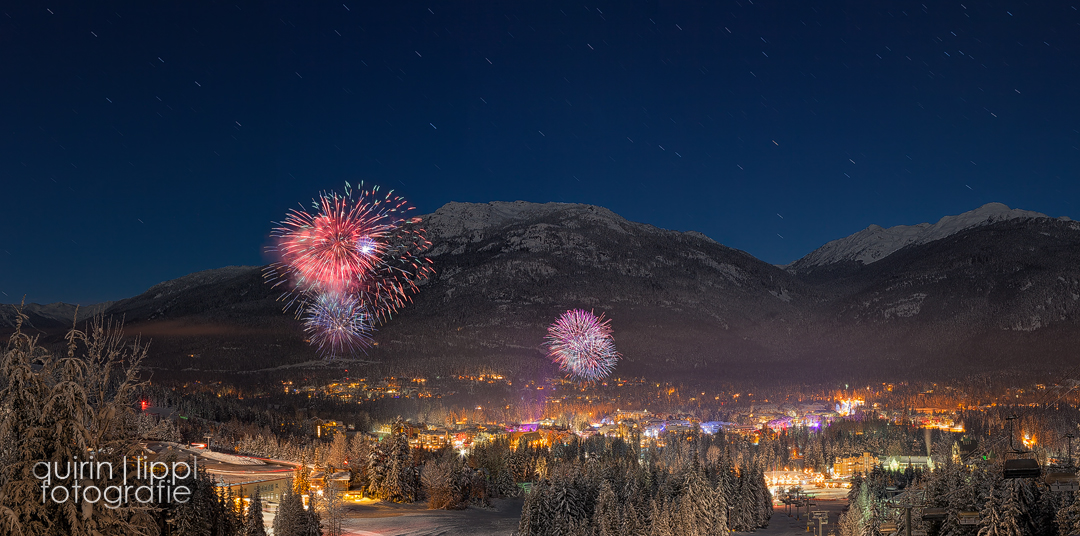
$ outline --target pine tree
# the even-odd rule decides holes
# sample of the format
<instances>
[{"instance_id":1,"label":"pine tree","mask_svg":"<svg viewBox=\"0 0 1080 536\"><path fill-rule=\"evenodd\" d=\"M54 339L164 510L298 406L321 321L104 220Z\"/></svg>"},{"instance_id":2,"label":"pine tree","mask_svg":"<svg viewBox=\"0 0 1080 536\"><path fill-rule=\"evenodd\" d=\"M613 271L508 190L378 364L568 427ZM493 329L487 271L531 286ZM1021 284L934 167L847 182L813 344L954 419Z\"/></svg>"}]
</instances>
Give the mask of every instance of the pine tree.
<instances>
[{"instance_id":1,"label":"pine tree","mask_svg":"<svg viewBox=\"0 0 1080 536\"><path fill-rule=\"evenodd\" d=\"M303 504L302 497L291 488L287 488L280 501L277 513L273 522L274 536L301 536L304 532L305 514Z\"/></svg>"},{"instance_id":2,"label":"pine tree","mask_svg":"<svg viewBox=\"0 0 1080 536\"><path fill-rule=\"evenodd\" d=\"M243 530L244 514L242 510L241 501L236 500L230 488L225 488L224 493L214 493L215 504L213 521L214 529L214 534L221 536L233 536L237 534L241 534Z\"/></svg>"},{"instance_id":3,"label":"pine tree","mask_svg":"<svg viewBox=\"0 0 1080 536\"><path fill-rule=\"evenodd\" d=\"M244 521L244 527L243 536L266 536L265 526L264 524L262 503L259 491L257 488L252 497L248 506L248 511Z\"/></svg>"},{"instance_id":4,"label":"pine tree","mask_svg":"<svg viewBox=\"0 0 1080 536\"><path fill-rule=\"evenodd\" d=\"M175 505L173 527L174 533L178 536L204 536L212 534L212 527L213 509L217 507L212 500L213 494L213 481L202 470L188 486L191 492L188 502Z\"/></svg>"},{"instance_id":5,"label":"pine tree","mask_svg":"<svg viewBox=\"0 0 1080 536\"><path fill-rule=\"evenodd\" d=\"M348 467L351 474L351 483L363 493L367 490L369 483L368 465L370 458L372 445L367 435L362 433L355 434L350 442L348 453Z\"/></svg>"},{"instance_id":6,"label":"pine tree","mask_svg":"<svg viewBox=\"0 0 1080 536\"><path fill-rule=\"evenodd\" d=\"M414 477L405 423L400 418L392 426L392 431L388 453L388 468L382 483L380 497L385 500L406 503L415 501Z\"/></svg>"},{"instance_id":7,"label":"pine tree","mask_svg":"<svg viewBox=\"0 0 1080 536\"><path fill-rule=\"evenodd\" d=\"M682 490L679 506L679 520L688 525L687 534L694 534L709 535L720 532L726 532L727 528L721 525L718 513L716 494L700 472L691 469L686 476Z\"/></svg>"},{"instance_id":8,"label":"pine tree","mask_svg":"<svg viewBox=\"0 0 1080 536\"><path fill-rule=\"evenodd\" d=\"M669 505L661 502L657 499L653 499L650 511L650 528L649 532L650 536L675 536L677 523L673 523L671 509Z\"/></svg>"},{"instance_id":9,"label":"pine tree","mask_svg":"<svg viewBox=\"0 0 1080 536\"><path fill-rule=\"evenodd\" d=\"M1058 511L1055 519L1055 523L1060 534L1065 535L1080 534L1080 492L1073 492L1068 505Z\"/></svg>"},{"instance_id":10,"label":"pine tree","mask_svg":"<svg viewBox=\"0 0 1080 536\"><path fill-rule=\"evenodd\" d=\"M718 485L714 487L714 499L716 515L715 525L717 533L724 534L731 530L729 515L730 509L728 508L730 501L734 501L734 496L729 494L724 481L725 471L720 474Z\"/></svg>"},{"instance_id":11,"label":"pine tree","mask_svg":"<svg viewBox=\"0 0 1080 536\"><path fill-rule=\"evenodd\" d=\"M773 498L765 480L764 473L760 466L756 466L754 472L752 482L757 506L755 519L757 528L766 528L770 523L773 511Z\"/></svg>"},{"instance_id":12,"label":"pine tree","mask_svg":"<svg viewBox=\"0 0 1080 536\"><path fill-rule=\"evenodd\" d=\"M1019 512L1014 494L1008 490L1006 485L1000 485L998 490L992 490L980 515L980 520L978 536L1024 536L1017 522ZM1002 480L998 478L999 484Z\"/></svg>"},{"instance_id":13,"label":"pine tree","mask_svg":"<svg viewBox=\"0 0 1080 536\"><path fill-rule=\"evenodd\" d=\"M320 502L321 509L326 518L326 536L341 536L342 532L342 523L344 516L342 493L343 490L332 484L327 487Z\"/></svg>"},{"instance_id":14,"label":"pine tree","mask_svg":"<svg viewBox=\"0 0 1080 536\"><path fill-rule=\"evenodd\" d=\"M751 531L756 525L753 518L753 513L756 508L753 495L746 472L744 470L736 479L737 486L735 498L728 522L731 530L738 531Z\"/></svg>"},{"instance_id":15,"label":"pine tree","mask_svg":"<svg viewBox=\"0 0 1080 536\"><path fill-rule=\"evenodd\" d=\"M623 533L621 529L619 517L619 506L615 495L609 482L605 480L601 485L593 516L593 525L596 536L617 536Z\"/></svg>"},{"instance_id":16,"label":"pine tree","mask_svg":"<svg viewBox=\"0 0 1080 536\"><path fill-rule=\"evenodd\" d=\"M522 536L532 536L542 534L544 529L549 523L545 506L547 503L547 494L549 487L547 481L536 483L526 495L519 524L518 532Z\"/></svg>"},{"instance_id":17,"label":"pine tree","mask_svg":"<svg viewBox=\"0 0 1080 536\"><path fill-rule=\"evenodd\" d=\"M584 499L578 491L564 478L553 484L548 505L550 509L551 523L547 533L552 534L570 534L587 525L588 519L584 505Z\"/></svg>"}]
</instances>

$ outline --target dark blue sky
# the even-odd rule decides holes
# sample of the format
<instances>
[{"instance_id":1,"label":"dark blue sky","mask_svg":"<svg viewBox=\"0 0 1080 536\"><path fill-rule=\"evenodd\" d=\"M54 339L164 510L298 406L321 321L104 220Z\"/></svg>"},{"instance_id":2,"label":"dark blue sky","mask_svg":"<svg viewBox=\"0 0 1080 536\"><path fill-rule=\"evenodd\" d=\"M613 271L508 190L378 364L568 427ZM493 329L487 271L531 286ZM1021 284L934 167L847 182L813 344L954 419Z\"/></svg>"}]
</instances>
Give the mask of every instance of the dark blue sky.
<instances>
[{"instance_id":1,"label":"dark blue sky","mask_svg":"<svg viewBox=\"0 0 1080 536\"><path fill-rule=\"evenodd\" d=\"M229 264L261 264L268 233L289 207L349 181L392 187L425 214L450 201L559 201L599 204L633 220L677 230L695 230L772 263L789 263L824 243L867 227L935 221L993 201L1059 216L1080 217L1074 202L1080 192L1080 13L1071 2L796 2L772 0L533 2L98 2L56 3L33 0L0 7L0 201L6 222L0 240L0 302L91 302L132 296L163 280Z\"/></svg>"}]
</instances>

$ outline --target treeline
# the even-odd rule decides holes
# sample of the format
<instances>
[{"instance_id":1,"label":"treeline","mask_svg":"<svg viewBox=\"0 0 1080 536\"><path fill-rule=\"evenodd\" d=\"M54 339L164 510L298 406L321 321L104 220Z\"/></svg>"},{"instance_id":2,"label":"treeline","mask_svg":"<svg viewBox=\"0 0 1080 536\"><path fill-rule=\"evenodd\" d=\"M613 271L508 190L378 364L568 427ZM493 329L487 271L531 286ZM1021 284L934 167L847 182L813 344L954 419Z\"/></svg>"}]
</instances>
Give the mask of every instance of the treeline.
<instances>
[{"instance_id":1,"label":"treeline","mask_svg":"<svg viewBox=\"0 0 1080 536\"><path fill-rule=\"evenodd\" d=\"M763 469L754 455L738 445L725 442L723 437L695 433L669 433L662 437L663 447L638 449L634 442L598 436L547 449L537 460L536 481L524 504L519 530L521 535L633 535L722 534L731 531L750 531L768 526L772 511L772 498L764 480Z\"/></svg>"},{"instance_id":2,"label":"treeline","mask_svg":"<svg viewBox=\"0 0 1080 536\"><path fill-rule=\"evenodd\" d=\"M840 536L867 536L881 533L881 525L887 522L895 523L901 532L906 531L904 510L891 505L889 500L897 491L902 494L893 502L914 504L911 530L923 530L931 536L1067 536L1080 533L1080 494L1073 492L1055 492L1040 478L1004 479L1001 463L980 458L969 464L957 463L948 457L943 457L944 462L933 471L889 472L876 467L869 475L854 477L849 495L849 510L839 519ZM921 519L925 508L943 508L946 514L944 519ZM960 525L960 512L977 512L979 519L976 525Z\"/></svg>"}]
</instances>

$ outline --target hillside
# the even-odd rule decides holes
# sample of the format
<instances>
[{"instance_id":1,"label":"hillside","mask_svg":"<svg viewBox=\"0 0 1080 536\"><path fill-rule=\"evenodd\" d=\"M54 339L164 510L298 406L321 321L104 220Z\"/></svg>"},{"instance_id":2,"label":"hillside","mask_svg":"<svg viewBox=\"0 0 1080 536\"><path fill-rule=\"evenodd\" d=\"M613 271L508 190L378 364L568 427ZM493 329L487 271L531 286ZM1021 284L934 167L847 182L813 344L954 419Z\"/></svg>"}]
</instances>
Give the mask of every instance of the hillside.
<instances>
[{"instance_id":1,"label":"hillside","mask_svg":"<svg viewBox=\"0 0 1080 536\"><path fill-rule=\"evenodd\" d=\"M125 316L128 332L152 339L151 364L159 375L192 377L229 372L269 371L280 376L291 367L351 368L366 373L446 374L487 369L518 376L541 377L557 373L543 355L545 327L567 308L591 309L611 319L617 346L624 357L615 374L725 381L781 375L811 381L844 381L858 378L957 375L997 369L1052 370L1074 362L1073 351L1080 342L1080 223L994 205L903 232L916 237L897 247L896 232L877 240L864 233L829 243L851 246L822 248L784 270L694 232L676 232L629 221L601 207L556 203L495 202L483 204L450 203L421 219L433 245L428 253L437 271L410 304L376 331L376 346L357 359L320 363L296 319L282 312L277 292L264 283L260 267L231 267L201 272L156 285L141 295L110 304L106 314Z\"/></svg>"}]
</instances>

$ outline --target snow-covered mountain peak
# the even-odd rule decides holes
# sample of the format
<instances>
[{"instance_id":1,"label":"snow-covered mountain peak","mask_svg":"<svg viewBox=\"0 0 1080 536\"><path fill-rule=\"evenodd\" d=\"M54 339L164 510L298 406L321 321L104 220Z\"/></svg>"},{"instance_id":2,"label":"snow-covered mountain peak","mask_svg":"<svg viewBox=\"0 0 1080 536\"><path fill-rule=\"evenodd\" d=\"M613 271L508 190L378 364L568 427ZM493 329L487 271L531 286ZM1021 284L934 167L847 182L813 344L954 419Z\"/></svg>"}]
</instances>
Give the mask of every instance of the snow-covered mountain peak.
<instances>
[{"instance_id":1,"label":"snow-covered mountain peak","mask_svg":"<svg viewBox=\"0 0 1080 536\"><path fill-rule=\"evenodd\" d=\"M929 243L971 228L1003 221L1017 219L1049 218L1046 214L1018 209L1012 209L1001 203L988 203L976 209L954 216L944 216L936 224L924 223L883 228L872 224L865 229L846 237L829 242L791 265L795 271L846 261L854 261L864 264L871 264L909 245Z\"/></svg>"}]
</instances>

